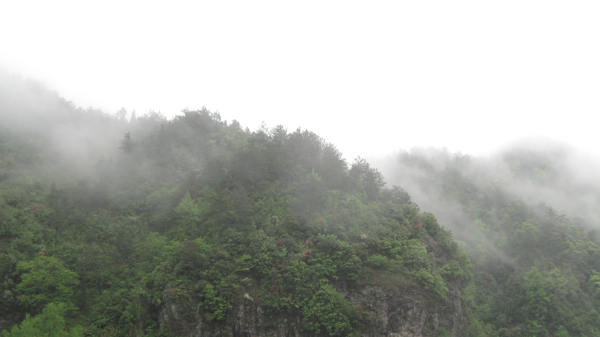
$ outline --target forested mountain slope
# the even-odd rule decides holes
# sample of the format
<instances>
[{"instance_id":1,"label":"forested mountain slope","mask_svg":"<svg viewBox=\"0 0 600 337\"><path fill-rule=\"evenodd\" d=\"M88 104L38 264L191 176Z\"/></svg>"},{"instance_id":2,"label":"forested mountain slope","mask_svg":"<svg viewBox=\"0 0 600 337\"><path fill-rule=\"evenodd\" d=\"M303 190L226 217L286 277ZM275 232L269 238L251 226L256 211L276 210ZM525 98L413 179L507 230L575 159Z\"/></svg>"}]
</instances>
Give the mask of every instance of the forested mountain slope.
<instances>
[{"instance_id":1,"label":"forested mountain slope","mask_svg":"<svg viewBox=\"0 0 600 337\"><path fill-rule=\"evenodd\" d=\"M228 123L207 110L185 111L170 121L155 112L127 120L125 110L112 117L96 110L78 108L36 83L0 73L0 327L3 336L67 335L78 336L171 336L348 335L466 336L469 323L460 294L471 278L470 263L449 232L440 227L432 213L422 213L401 187L386 188L381 174L361 158L348 165L336 148L310 131L287 132L283 127L254 131L243 130L237 122Z\"/></svg>"},{"instance_id":2,"label":"forested mountain slope","mask_svg":"<svg viewBox=\"0 0 600 337\"><path fill-rule=\"evenodd\" d=\"M600 209L600 191L596 174L598 166L590 159L561 144L528 142L512 146L489 158L479 158L436 149L414 149L409 152L403 152L378 163L388 182L403 186L422 210L433 212L441 224L450 229L466 251L474 267L474 282L469 286L466 295L471 313L471 334L482 336L600 336L600 238L598 234Z\"/></svg>"}]
</instances>

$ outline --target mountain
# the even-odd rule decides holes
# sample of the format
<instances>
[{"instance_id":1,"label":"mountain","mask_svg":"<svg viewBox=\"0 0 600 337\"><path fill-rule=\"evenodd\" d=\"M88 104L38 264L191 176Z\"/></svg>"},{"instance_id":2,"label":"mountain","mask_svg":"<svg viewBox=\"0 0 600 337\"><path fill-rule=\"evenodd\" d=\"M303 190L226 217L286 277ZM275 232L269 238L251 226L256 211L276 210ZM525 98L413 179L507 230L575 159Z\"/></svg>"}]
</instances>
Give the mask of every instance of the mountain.
<instances>
[{"instance_id":1,"label":"mountain","mask_svg":"<svg viewBox=\"0 0 600 337\"><path fill-rule=\"evenodd\" d=\"M544 140L528 141L510 145L490 157L477 157L449 152L445 149L419 148L398 153L376 163L386 177L387 182L403 186L422 210L434 213L440 224L448 228L466 251L473 266L474 279L464 292L471 318L470 334L480 336L600 336L600 238L598 234L599 222L600 187L597 180L598 163L566 145Z\"/></svg>"},{"instance_id":2,"label":"mountain","mask_svg":"<svg viewBox=\"0 0 600 337\"><path fill-rule=\"evenodd\" d=\"M386 187L382 174L362 158L348 164L334 146L308 130L288 131L281 126L251 131L208 110L186 110L170 120L155 111L132 117L123 109L113 116L98 110L78 108L37 82L0 72L0 293L0 328L3 336L32 335L107 336L291 336L466 336L469 332L469 318L463 292L472 279L471 261L432 213L423 213L402 187Z\"/></svg>"}]
</instances>

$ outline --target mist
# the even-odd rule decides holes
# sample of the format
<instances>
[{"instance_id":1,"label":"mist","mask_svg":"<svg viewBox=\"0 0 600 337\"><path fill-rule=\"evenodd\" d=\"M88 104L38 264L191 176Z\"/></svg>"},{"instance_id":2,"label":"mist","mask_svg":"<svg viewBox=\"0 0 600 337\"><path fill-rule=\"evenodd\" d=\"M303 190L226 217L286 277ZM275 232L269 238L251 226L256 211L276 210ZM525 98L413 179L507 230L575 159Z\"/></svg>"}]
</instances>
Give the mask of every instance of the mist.
<instances>
[{"instance_id":1,"label":"mist","mask_svg":"<svg viewBox=\"0 0 600 337\"><path fill-rule=\"evenodd\" d=\"M94 108L83 109L62 97L55 91L50 90L43 82L0 70L0 131L4 139L16 139L21 146L27 148L32 157L26 160L37 165L29 165L37 172L14 172L20 175L27 173L46 177L58 181L76 181L82 179L95 179L97 174L96 170L99 160L115 161L122 155L119 149L119 143L127 132L133 133L136 137L145 137L153 128L148 123L158 125L166 120L165 116L152 112L142 115L136 123L131 123L130 113L123 109L118 113L110 114Z\"/></svg>"},{"instance_id":2,"label":"mist","mask_svg":"<svg viewBox=\"0 0 600 337\"><path fill-rule=\"evenodd\" d=\"M424 211L433 213L442 225L451 230L456 238L469 249L481 244L492 248L501 255L494 242L487 240L480 226L473 226L478 211L470 207L472 202L464 198L457 189L463 189L473 195L491 210L514 201L521 201L533 206L542 205L575 222L584 230L600 229L600 181L596 173L600 168L598 159L588 153L562 142L546 138L529 138L511 142L486 155L474 155L452 152L445 148L419 147L400 151L382 158L369 158L373 165L381 171L387 184L400 186L408 192L414 202Z\"/></svg>"},{"instance_id":3,"label":"mist","mask_svg":"<svg viewBox=\"0 0 600 337\"><path fill-rule=\"evenodd\" d=\"M10 209L20 201L35 212L37 203L45 203L57 211L31 217L44 223L28 222L32 229L43 228L47 233L29 237L31 244L14 248L24 259L44 257L46 247L72 243L59 239L59 232L92 241L81 247L95 258L112 248L115 260L108 264L128 266L124 261L131 259L133 268L146 268L134 261L145 254L144 245L157 239L184 247L171 263L211 263L226 255L232 268L250 258L262 258L264 247L255 242L270 242L277 257L308 258L308 246L318 249L320 240L343 240L348 253L338 255L366 265L359 275L361 282L387 270L400 273L401 277L421 277L412 281L419 291L427 291L435 285L440 300L447 292L471 310L469 318L475 332L485 323L490 336L505 336L513 321L519 324L513 335L532 325L513 308L521 308L529 290L552 283L557 290L556 301L547 305L573 308L555 315L561 319L545 321L548 331L564 331L562 320L570 319L569 331L595 331L594 321L582 323L573 318L592 307L594 286L586 287L600 271L598 243L600 185L596 176L599 162L579 148L546 138L532 138L509 143L484 155L454 152L445 148L417 147L367 161L359 158L349 165L335 145L309 130L297 129L289 134L285 125L270 127L265 123L254 133L235 120L229 123L217 112L183 110L171 119L153 110L143 114L122 108L111 114L95 108L82 109L42 83L6 72L0 72L0 180L5 188L1 206ZM197 254L205 239L222 247L219 258L207 259ZM89 262L71 259L71 269L85 264L83 276L96 280L96 274L84 274ZM271 280L261 287L271 297L275 289ZM378 254L369 257L355 247L370 247ZM160 297L169 285L161 284L151 290ZM217 272L212 276L214 284L225 279ZM282 272L285 264L265 264ZM298 237L284 250L286 237ZM172 249L165 246L152 254L159 255ZM242 254L245 246L252 247L252 255ZM229 276L250 268L230 269ZM420 269L416 274L402 265ZM227 251L240 250L229 257ZM297 251L289 256L286 249ZM355 281L346 279L343 286Z\"/></svg>"},{"instance_id":4,"label":"mist","mask_svg":"<svg viewBox=\"0 0 600 337\"><path fill-rule=\"evenodd\" d=\"M153 110L173 119L184 107L194 110L205 107L256 131L263 120L270 126L283 125L289 129L308 128L336 145L350 163L357 156L383 156L400 148L435 146L479 156L523 136L550 136L597 154L594 123L589 118L599 111L598 88L600 49L592 41L599 40L598 3L562 3L507 1L495 4L469 1L424 3L384 2L377 5L344 2L279 4L263 1L250 5L242 2L163 5L155 4L105 2L100 6L61 0L50 4L37 1L34 12L28 4L14 1L4 11L0 25L3 34L0 62L6 69L40 80L84 109L90 106L112 115L124 107L141 115Z\"/></svg>"}]
</instances>

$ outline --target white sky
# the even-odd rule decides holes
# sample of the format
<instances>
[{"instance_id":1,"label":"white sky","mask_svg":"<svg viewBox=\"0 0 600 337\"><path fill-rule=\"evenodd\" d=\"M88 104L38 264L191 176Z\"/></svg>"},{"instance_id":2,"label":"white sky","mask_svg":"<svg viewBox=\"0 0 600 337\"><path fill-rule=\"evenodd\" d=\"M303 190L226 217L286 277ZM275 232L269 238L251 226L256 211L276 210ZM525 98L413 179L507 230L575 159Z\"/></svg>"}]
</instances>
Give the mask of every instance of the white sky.
<instances>
[{"instance_id":1,"label":"white sky","mask_svg":"<svg viewBox=\"0 0 600 337\"><path fill-rule=\"evenodd\" d=\"M336 145L349 160L356 156L383 155L402 148L431 145L479 155L518 137L545 135L597 154L600 100L600 2L596 1L278 1L161 1L78 1L0 1L0 66L46 82L48 86L81 107L92 106L114 114L121 106L140 115L152 109L171 117L186 107L193 109L205 106L228 120L237 119L245 127L256 129L262 120L271 126L282 124L292 131L298 127L310 129Z\"/></svg>"}]
</instances>

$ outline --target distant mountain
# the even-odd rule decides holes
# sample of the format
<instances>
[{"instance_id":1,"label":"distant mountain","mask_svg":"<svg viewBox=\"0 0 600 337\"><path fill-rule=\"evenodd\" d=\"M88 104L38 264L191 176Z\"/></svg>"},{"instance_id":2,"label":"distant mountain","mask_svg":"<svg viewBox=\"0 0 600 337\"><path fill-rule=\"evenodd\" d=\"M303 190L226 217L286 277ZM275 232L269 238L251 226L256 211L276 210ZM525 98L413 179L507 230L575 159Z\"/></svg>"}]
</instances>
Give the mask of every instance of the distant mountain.
<instances>
[{"instance_id":1,"label":"distant mountain","mask_svg":"<svg viewBox=\"0 0 600 337\"><path fill-rule=\"evenodd\" d=\"M488 158L476 157L430 148L422 148L400 153L376 163L389 183L402 185L422 210L434 213L442 226L449 229L466 250L474 269L474 281L466 290L465 297L470 309L472 334L486 336L600 336L600 235L600 190L597 162L558 142L529 142L515 144Z\"/></svg>"}]
</instances>

